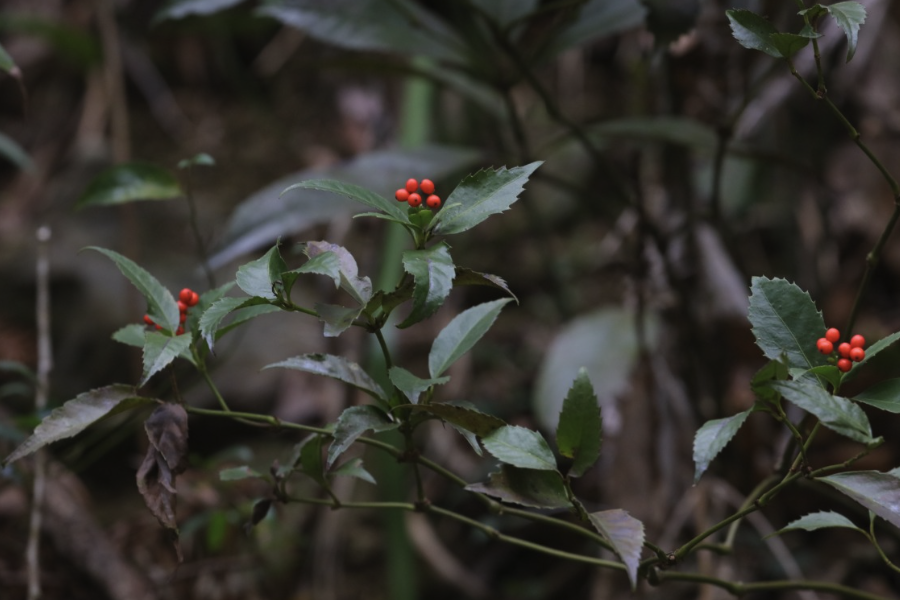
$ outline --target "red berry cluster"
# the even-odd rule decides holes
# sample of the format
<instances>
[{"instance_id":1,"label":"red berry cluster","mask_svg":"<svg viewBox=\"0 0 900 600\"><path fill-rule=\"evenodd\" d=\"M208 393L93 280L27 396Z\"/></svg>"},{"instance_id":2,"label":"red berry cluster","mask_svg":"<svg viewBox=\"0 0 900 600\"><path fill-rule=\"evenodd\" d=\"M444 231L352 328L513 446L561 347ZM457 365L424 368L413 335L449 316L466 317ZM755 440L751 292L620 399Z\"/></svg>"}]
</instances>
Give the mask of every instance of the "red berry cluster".
<instances>
[{"instance_id":1,"label":"red berry cluster","mask_svg":"<svg viewBox=\"0 0 900 600\"><path fill-rule=\"evenodd\" d=\"M184 324L187 319L187 313L190 307L195 306L199 301L199 295L188 288L183 288L179 294L177 303L180 314L180 324L176 331L176 335L180 335L184 333ZM163 328L154 322L150 316L145 314L144 321L147 325L154 326L158 331Z\"/></svg>"},{"instance_id":2,"label":"red berry cluster","mask_svg":"<svg viewBox=\"0 0 900 600\"><path fill-rule=\"evenodd\" d=\"M848 372L852 367L852 363L862 361L865 357L865 351L863 347L865 344L865 338L861 335L857 334L852 336L849 342L840 343L837 347L837 352L840 357L837 361L837 367L843 372ZM826 331L825 337L821 338L817 341L817 347L820 353L826 355L830 355L835 351L835 346L841 338L839 330L835 328L831 328Z\"/></svg>"},{"instance_id":3,"label":"red berry cluster","mask_svg":"<svg viewBox=\"0 0 900 600\"><path fill-rule=\"evenodd\" d=\"M440 197L434 194L435 186L431 180L427 179L422 179L421 184L415 179L411 178L407 180L404 188L398 189L395 193L395 198L400 202L407 202L411 207L416 208L422 204L422 195L418 194L419 189L426 196L425 203L429 208L435 209L441 207L441 201Z\"/></svg>"}]
</instances>

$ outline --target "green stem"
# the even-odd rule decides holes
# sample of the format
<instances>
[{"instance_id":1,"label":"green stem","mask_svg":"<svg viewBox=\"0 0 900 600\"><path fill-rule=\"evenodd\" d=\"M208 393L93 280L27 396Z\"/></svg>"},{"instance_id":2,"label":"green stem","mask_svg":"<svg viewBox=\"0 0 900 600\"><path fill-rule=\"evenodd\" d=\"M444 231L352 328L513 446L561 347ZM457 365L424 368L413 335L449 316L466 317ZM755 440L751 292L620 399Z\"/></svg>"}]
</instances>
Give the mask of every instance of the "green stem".
<instances>
[{"instance_id":1,"label":"green stem","mask_svg":"<svg viewBox=\"0 0 900 600\"><path fill-rule=\"evenodd\" d=\"M803 590L827 592L858 600L888 600L884 597L872 594L842 585L833 583L797 580L783 580L754 583L733 583L709 576L700 574L665 571L658 571L657 576L659 581L682 581L709 584L721 588L738 597L757 592L797 590Z\"/></svg>"},{"instance_id":2,"label":"green stem","mask_svg":"<svg viewBox=\"0 0 900 600\"><path fill-rule=\"evenodd\" d=\"M223 397L215 384L212 380L204 363L198 360L196 353L194 352L198 367L198 370L208 386L215 396L222 409L228 413L232 412L230 408Z\"/></svg>"},{"instance_id":3,"label":"green stem","mask_svg":"<svg viewBox=\"0 0 900 600\"><path fill-rule=\"evenodd\" d=\"M865 449L849 459L839 464L823 467L814 471L810 475L810 477L818 477L831 472L842 470L848 467L858 460L864 457L882 445L885 441L881 438L866 447Z\"/></svg>"},{"instance_id":4,"label":"green stem","mask_svg":"<svg viewBox=\"0 0 900 600\"><path fill-rule=\"evenodd\" d=\"M381 328L377 328L379 329L375 329L374 333L377 339L383 355L385 362L385 369L390 370L393 365L390 352L383 334Z\"/></svg>"},{"instance_id":5,"label":"green stem","mask_svg":"<svg viewBox=\"0 0 900 600\"><path fill-rule=\"evenodd\" d=\"M870 521L869 536L871 542L875 547L882 559L888 567L896 572L900 573L900 568L896 565L888 558L879 544L878 544L874 529L875 517L873 513L871 513Z\"/></svg>"}]
</instances>

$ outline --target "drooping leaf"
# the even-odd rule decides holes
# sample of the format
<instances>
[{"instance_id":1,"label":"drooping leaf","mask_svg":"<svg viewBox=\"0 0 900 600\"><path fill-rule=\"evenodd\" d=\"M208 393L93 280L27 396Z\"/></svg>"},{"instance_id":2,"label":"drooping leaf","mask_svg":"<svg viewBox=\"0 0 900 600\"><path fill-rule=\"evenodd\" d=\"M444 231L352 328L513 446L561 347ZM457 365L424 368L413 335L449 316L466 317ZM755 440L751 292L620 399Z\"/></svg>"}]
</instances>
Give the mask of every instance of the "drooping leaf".
<instances>
[{"instance_id":1,"label":"drooping leaf","mask_svg":"<svg viewBox=\"0 0 900 600\"><path fill-rule=\"evenodd\" d=\"M853 380L860 372L864 372L866 365L882 352L886 350L896 342L900 337L900 332L895 332L877 341L868 348L865 349L866 355L863 360L855 364L851 370L843 375L842 382L846 383Z\"/></svg>"},{"instance_id":2,"label":"drooping leaf","mask_svg":"<svg viewBox=\"0 0 900 600\"><path fill-rule=\"evenodd\" d=\"M152 164L138 163L127 163L110 168L94 178L76 202L75 208L79 209L89 206L113 205L142 200L167 200L182 196L182 191L175 176L167 169Z\"/></svg>"},{"instance_id":3,"label":"drooping leaf","mask_svg":"<svg viewBox=\"0 0 900 600\"><path fill-rule=\"evenodd\" d=\"M388 373L392 383L402 392L412 404L417 404L420 394L435 385L442 385L448 382L450 378L446 376L432 379L422 379L417 377L407 370L397 366L392 366Z\"/></svg>"},{"instance_id":4,"label":"drooping leaf","mask_svg":"<svg viewBox=\"0 0 900 600\"><path fill-rule=\"evenodd\" d=\"M753 409L749 409L730 417L708 421L695 434L693 449L693 458L695 465L694 485L698 482L703 473L708 469L710 463L733 438Z\"/></svg>"},{"instance_id":5,"label":"drooping leaf","mask_svg":"<svg viewBox=\"0 0 900 600\"><path fill-rule=\"evenodd\" d=\"M190 158L182 159L177 165L179 169L184 169L196 166L216 166L215 158L206 153L201 152ZM230 2L231 3L237 3L244 0L182 0L182 4L192 3L196 5L203 3L209 5L217 2L222 3Z\"/></svg>"},{"instance_id":6,"label":"drooping leaf","mask_svg":"<svg viewBox=\"0 0 900 600\"><path fill-rule=\"evenodd\" d=\"M170 0L167 4L156 13L152 20L152 24L157 24L165 20L175 20L194 15L208 15L225 10L243 2L245 0Z\"/></svg>"},{"instance_id":7,"label":"drooping leaf","mask_svg":"<svg viewBox=\"0 0 900 600\"><path fill-rule=\"evenodd\" d=\"M165 403L157 407L145 422L145 429L150 443L143 461L136 475L137 487L150 511L169 532L180 563L183 559L178 538L178 530L176 518L176 495L175 478L187 468L187 458L188 420L186 411L181 405Z\"/></svg>"},{"instance_id":8,"label":"drooping leaf","mask_svg":"<svg viewBox=\"0 0 900 600\"><path fill-rule=\"evenodd\" d=\"M780 393L789 401L817 417L825 426L842 435L864 444L869 444L873 442L871 426L863 410L857 405L843 397L832 395L816 384L809 381L775 381L768 384Z\"/></svg>"},{"instance_id":9,"label":"drooping leaf","mask_svg":"<svg viewBox=\"0 0 900 600\"><path fill-rule=\"evenodd\" d=\"M252 529L268 516L272 506L273 500L269 498L265 498L255 502L253 506L249 522L244 525L245 533L249 534Z\"/></svg>"},{"instance_id":10,"label":"drooping leaf","mask_svg":"<svg viewBox=\"0 0 900 600\"><path fill-rule=\"evenodd\" d=\"M769 382L775 380L784 380L788 378L788 372L786 367L778 360L771 360L755 374L751 380L751 389L758 398L764 401L772 403L777 402L781 395L775 390L768 386Z\"/></svg>"},{"instance_id":11,"label":"drooping leaf","mask_svg":"<svg viewBox=\"0 0 900 600\"><path fill-rule=\"evenodd\" d=\"M556 441L560 454L574 460L568 473L569 477L580 477L599 459L602 437L602 419L598 402L586 370L581 369L564 401L556 433Z\"/></svg>"},{"instance_id":12,"label":"drooping leaf","mask_svg":"<svg viewBox=\"0 0 900 600\"><path fill-rule=\"evenodd\" d=\"M146 331L143 349L143 375L139 385L144 386L153 375L165 368L177 357L184 354L191 345L191 336L186 334L173 337L156 331Z\"/></svg>"},{"instance_id":13,"label":"drooping leaf","mask_svg":"<svg viewBox=\"0 0 900 600\"><path fill-rule=\"evenodd\" d=\"M546 441L540 433L520 426L506 425L496 429L482 438L482 443L487 451L504 463L525 469L532 469L552 471L556 471L556 461L552 451Z\"/></svg>"},{"instance_id":14,"label":"drooping leaf","mask_svg":"<svg viewBox=\"0 0 900 600\"><path fill-rule=\"evenodd\" d=\"M453 281L453 286L485 286L495 288L503 291L513 298L518 305L518 299L515 295L509 288L505 280L498 276L490 274L478 272L464 267L456 267L456 274Z\"/></svg>"},{"instance_id":15,"label":"drooping leaf","mask_svg":"<svg viewBox=\"0 0 900 600\"><path fill-rule=\"evenodd\" d=\"M436 416L449 423L472 433L479 437L484 438L507 424L502 419L482 412L472 406L458 403L431 403L433 404L411 406L412 409L427 412Z\"/></svg>"},{"instance_id":16,"label":"drooping leaf","mask_svg":"<svg viewBox=\"0 0 900 600\"><path fill-rule=\"evenodd\" d=\"M745 48L758 50L780 59L782 55L771 40L771 35L779 33L770 22L752 11L740 9L726 10L735 39Z\"/></svg>"},{"instance_id":17,"label":"drooping leaf","mask_svg":"<svg viewBox=\"0 0 900 600\"><path fill-rule=\"evenodd\" d=\"M463 179L446 200L445 206L434 217L430 226L435 233L442 235L456 234L469 230L489 217L507 210L518 198L530 176L543 162L537 161L525 166L508 169L502 167L496 170L485 169Z\"/></svg>"},{"instance_id":18,"label":"drooping leaf","mask_svg":"<svg viewBox=\"0 0 900 600\"><path fill-rule=\"evenodd\" d=\"M325 376L344 382L380 400L387 401L388 397L378 383L368 375L361 366L340 356L316 353L301 355L268 365L263 369L276 368L283 368L307 372Z\"/></svg>"},{"instance_id":19,"label":"drooping leaf","mask_svg":"<svg viewBox=\"0 0 900 600\"><path fill-rule=\"evenodd\" d=\"M827 484L848 496L883 519L900 528L900 478L892 474L873 471L860 471L840 473L816 479Z\"/></svg>"},{"instance_id":20,"label":"drooping leaf","mask_svg":"<svg viewBox=\"0 0 900 600\"><path fill-rule=\"evenodd\" d=\"M429 370L432 378L438 377L451 365L464 354L469 351L493 324L502 308L512 299L507 298L481 304L466 310L455 317L438 335L432 345L429 355Z\"/></svg>"},{"instance_id":21,"label":"drooping leaf","mask_svg":"<svg viewBox=\"0 0 900 600\"><path fill-rule=\"evenodd\" d=\"M362 465L363 462L361 458L354 458L339 466L330 472L330 476L341 476L354 477L372 484L376 485L377 483L375 479Z\"/></svg>"},{"instance_id":22,"label":"drooping leaf","mask_svg":"<svg viewBox=\"0 0 900 600\"><path fill-rule=\"evenodd\" d=\"M402 253L403 268L414 277L413 308L409 315L398 327L406 328L431 316L441 307L451 291L456 272L446 244L442 242L429 248L421 250L409 250Z\"/></svg>"},{"instance_id":23,"label":"drooping leaf","mask_svg":"<svg viewBox=\"0 0 900 600\"><path fill-rule=\"evenodd\" d=\"M224 328L220 329L219 327L223 319L232 313L240 310L254 308L256 312L246 312L240 315L235 314L235 318L228 327L239 324L255 316L269 312L281 310L276 306L269 304L267 300L257 297L246 298L224 297L213 302L202 314L199 321L199 329L200 333L206 341L211 350L215 342L224 332Z\"/></svg>"},{"instance_id":24,"label":"drooping leaf","mask_svg":"<svg viewBox=\"0 0 900 600\"><path fill-rule=\"evenodd\" d=\"M337 337L352 325L355 320L361 313L364 307L350 308L337 305L316 303L314 308L318 314L319 320L324 323L324 337Z\"/></svg>"},{"instance_id":25,"label":"drooping leaf","mask_svg":"<svg viewBox=\"0 0 900 600\"><path fill-rule=\"evenodd\" d=\"M865 7L858 2L852 1L836 2L830 5L823 5L828 12L838 25L843 31L848 41L848 50L846 58L846 62L850 61L855 53L858 41L858 34L860 26L865 22L866 16L866 12Z\"/></svg>"},{"instance_id":26,"label":"drooping leaf","mask_svg":"<svg viewBox=\"0 0 900 600\"><path fill-rule=\"evenodd\" d=\"M363 307L368 303L373 293L371 281L368 277L359 277L358 266L353 256L344 248L338 245L322 241L320 242L308 242L302 245L303 251L311 260L325 253L332 253L338 260L339 264L340 286L347 292Z\"/></svg>"},{"instance_id":27,"label":"drooping leaf","mask_svg":"<svg viewBox=\"0 0 900 600\"><path fill-rule=\"evenodd\" d=\"M124 326L112 334L112 339L124 344L139 348L143 348L145 340L144 335L147 328L142 324L135 323Z\"/></svg>"},{"instance_id":28,"label":"drooping leaf","mask_svg":"<svg viewBox=\"0 0 900 600\"><path fill-rule=\"evenodd\" d=\"M775 360L786 359L788 367L804 370L827 364L824 356L817 351L816 341L824 335L825 327L821 313L816 308L809 295L794 284L782 279L770 279L762 277L753 277L751 285L749 319L752 325L757 344L768 358Z\"/></svg>"},{"instance_id":29,"label":"drooping leaf","mask_svg":"<svg viewBox=\"0 0 900 600\"><path fill-rule=\"evenodd\" d=\"M325 440L325 436L317 434L306 439L300 446L299 464L301 465L303 473L308 476L321 485L325 486L327 483L325 477L325 467L323 462L322 451Z\"/></svg>"},{"instance_id":30,"label":"drooping leaf","mask_svg":"<svg viewBox=\"0 0 900 600\"><path fill-rule=\"evenodd\" d=\"M14 140L10 137L0 132L0 157L4 157L22 170L31 171L34 167L32 160L24 149Z\"/></svg>"},{"instance_id":31,"label":"drooping leaf","mask_svg":"<svg viewBox=\"0 0 900 600\"><path fill-rule=\"evenodd\" d=\"M645 536L642 522L629 515L626 511L619 509L613 509L589 514L589 519L595 528L613 547L616 553L625 565L633 591L637 584L637 572Z\"/></svg>"},{"instance_id":32,"label":"drooping leaf","mask_svg":"<svg viewBox=\"0 0 900 600\"><path fill-rule=\"evenodd\" d=\"M358 438L367 431L382 432L397 428L399 423L392 421L382 410L370 405L363 406L352 406L343 411L337 422L332 442L327 453L326 469L330 470L336 459Z\"/></svg>"},{"instance_id":33,"label":"drooping leaf","mask_svg":"<svg viewBox=\"0 0 900 600\"><path fill-rule=\"evenodd\" d=\"M547 55L555 55L568 49L572 48L637 27L643 23L646 13L644 6L637 0L589 0L581 6L578 16L571 20L571 24L560 32L548 46Z\"/></svg>"},{"instance_id":34,"label":"drooping leaf","mask_svg":"<svg viewBox=\"0 0 900 600\"><path fill-rule=\"evenodd\" d=\"M408 213L402 209L395 200L387 199L363 187L350 183L324 179L315 179L300 182L286 188L282 193L286 193L296 189L308 189L334 193L344 196L382 212L403 223L409 223Z\"/></svg>"},{"instance_id":35,"label":"drooping leaf","mask_svg":"<svg viewBox=\"0 0 900 600\"><path fill-rule=\"evenodd\" d=\"M876 384L862 392L853 398L854 401L864 403L895 414L900 413L900 378L894 378Z\"/></svg>"},{"instance_id":36,"label":"drooping leaf","mask_svg":"<svg viewBox=\"0 0 900 600\"><path fill-rule=\"evenodd\" d=\"M264 298L268 300L276 300L277 296L273 287L276 282L280 283L280 271L273 279L271 265L280 259L280 254L277 243L260 258L240 266L237 271L235 279L240 289L250 296Z\"/></svg>"},{"instance_id":37,"label":"drooping leaf","mask_svg":"<svg viewBox=\"0 0 900 600\"><path fill-rule=\"evenodd\" d=\"M568 499L563 481L559 473L555 471L524 469L507 464L503 464L498 472L491 473L488 481L469 485L464 489L472 492L485 494L503 501L536 508L558 509L571 507L571 501Z\"/></svg>"},{"instance_id":38,"label":"drooping leaf","mask_svg":"<svg viewBox=\"0 0 900 600\"><path fill-rule=\"evenodd\" d=\"M170 332L174 332L179 324L179 310L176 302L171 293L151 274L129 259L111 250L92 246L85 249L98 251L110 258L125 277L134 285L147 301L150 315L155 322Z\"/></svg>"},{"instance_id":39,"label":"drooping leaf","mask_svg":"<svg viewBox=\"0 0 900 600\"><path fill-rule=\"evenodd\" d=\"M809 514L793 521L783 528L765 537L767 538L796 530L814 531L825 528L848 528L866 533L854 525L849 519L838 513L827 511L822 511Z\"/></svg>"},{"instance_id":40,"label":"drooping leaf","mask_svg":"<svg viewBox=\"0 0 900 600\"><path fill-rule=\"evenodd\" d=\"M219 481L234 481L252 478L258 478L263 479L265 476L249 466L244 465L242 466L234 467L223 469L219 471Z\"/></svg>"},{"instance_id":41,"label":"drooping leaf","mask_svg":"<svg viewBox=\"0 0 900 600\"><path fill-rule=\"evenodd\" d=\"M116 384L80 394L54 410L41 421L32 434L3 461L4 466L22 458L53 442L74 436L90 426L109 416L156 403L154 399L138 396L134 387Z\"/></svg>"}]
</instances>

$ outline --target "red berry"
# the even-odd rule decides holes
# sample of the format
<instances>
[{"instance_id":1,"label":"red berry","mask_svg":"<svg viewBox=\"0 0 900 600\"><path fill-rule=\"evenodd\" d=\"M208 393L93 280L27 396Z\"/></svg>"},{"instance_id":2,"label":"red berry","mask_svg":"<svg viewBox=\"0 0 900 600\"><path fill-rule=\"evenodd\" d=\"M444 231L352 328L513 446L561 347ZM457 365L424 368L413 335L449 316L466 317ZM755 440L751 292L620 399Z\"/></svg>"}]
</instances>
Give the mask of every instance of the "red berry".
<instances>
[{"instance_id":1,"label":"red berry","mask_svg":"<svg viewBox=\"0 0 900 600\"><path fill-rule=\"evenodd\" d=\"M850 342L851 347L856 348L863 348L865 344L865 338L861 335L857 334L851 337Z\"/></svg>"},{"instance_id":2,"label":"red berry","mask_svg":"<svg viewBox=\"0 0 900 600\"><path fill-rule=\"evenodd\" d=\"M395 197L397 201L401 202L405 202L408 200L410 192L405 189L401 188L395 192Z\"/></svg>"},{"instance_id":3,"label":"red berry","mask_svg":"<svg viewBox=\"0 0 900 600\"><path fill-rule=\"evenodd\" d=\"M162 326L161 326L158 324L154 324L156 330L162 330Z\"/></svg>"},{"instance_id":4,"label":"red berry","mask_svg":"<svg viewBox=\"0 0 900 600\"><path fill-rule=\"evenodd\" d=\"M845 342L839 345L837 350L840 356L844 358L849 358L851 347L849 343Z\"/></svg>"},{"instance_id":5,"label":"red berry","mask_svg":"<svg viewBox=\"0 0 900 600\"><path fill-rule=\"evenodd\" d=\"M154 322L148 314L145 314L143 318L145 323L148 325L154 325Z\"/></svg>"},{"instance_id":6,"label":"red berry","mask_svg":"<svg viewBox=\"0 0 900 600\"><path fill-rule=\"evenodd\" d=\"M421 189L423 193L429 195L434 193L435 187L434 183L428 179L423 179L421 183Z\"/></svg>"},{"instance_id":7,"label":"red berry","mask_svg":"<svg viewBox=\"0 0 900 600\"><path fill-rule=\"evenodd\" d=\"M405 187L406 191L410 193L410 194L415 193L419 186L418 180L411 178L406 181Z\"/></svg>"},{"instance_id":8,"label":"red berry","mask_svg":"<svg viewBox=\"0 0 900 600\"><path fill-rule=\"evenodd\" d=\"M191 297L190 299L187 303L189 307L192 307L199 303L199 295L195 292L191 292Z\"/></svg>"},{"instance_id":9,"label":"red berry","mask_svg":"<svg viewBox=\"0 0 900 600\"><path fill-rule=\"evenodd\" d=\"M182 335L184 332L184 328L181 326L179 326L176 331L176 335Z\"/></svg>"},{"instance_id":10,"label":"red berry","mask_svg":"<svg viewBox=\"0 0 900 600\"><path fill-rule=\"evenodd\" d=\"M187 311L188 307L187 303L182 301L183 300L179 300L177 303L178 308L181 313L183 313Z\"/></svg>"},{"instance_id":11,"label":"red berry","mask_svg":"<svg viewBox=\"0 0 900 600\"><path fill-rule=\"evenodd\" d=\"M850 360L846 358L842 358L837 361L837 366L839 370L846 373L852 368L852 364Z\"/></svg>"},{"instance_id":12,"label":"red berry","mask_svg":"<svg viewBox=\"0 0 900 600\"><path fill-rule=\"evenodd\" d=\"M865 357L865 350L859 346L851 348L849 356L852 361L857 362L862 361Z\"/></svg>"},{"instance_id":13,"label":"red berry","mask_svg":"<svg viewBox=\"0 0 900 600\"><path fill-rule=\"evenodd\" d=\"M838 329L834 328L831 328L826 331L825 338L829 341L833 343L837 343L840 339L840 333Z\"/></svg>"},{"instance_id":14,"label":"red berry","mask_svg":"<svg viewBox=\"0 0 900 600\"><path fill-rule=\"evenodd\" d=\"M825 355L830 355L833 351L833 344L828 340L822 337L817 344L819 352Z\"/></svg>"},{"instance_id":15,"label":"red berry","mask_svg":"<svg viewBox=\"0 0 900 600\"><path fill-rule=\"evenodd\" d=\"M421 196L417 193L410 193L408 200L408 204L413 207L417 207L421 205L422 201Z\"/></svg>"},{"instance_id":16,"label":"red berry","mask_svg":"<svg viewBox=\"0 0 900 600\"><path fill-rule=\"evenodd\" d=\"M188 288L183 288L179 294L178 299L187 304L190 298L190 297L193 292Z\"/></svg>"},{"instance_id":17,"label":"red berry","mask_svg":"<svg viewBox=\"0 0 900 600\"><path fill-rule=\"evenodd\" d=\"M436 195L432 194L427 197L426 202L427 206L431 208L439 208L441 205L441 199Z\"/></svg>"},{"instance_id":18,"label":"red berry","mask_svg":"<svg viewBox=\"0 0 900 600\"><path fill-rule=\"evenodd\" d=\"M187 318L187 314L185 313L181 313L180 315L180 319L179 320L181 324L185 323Z\"/></svg>"}]
</instances>

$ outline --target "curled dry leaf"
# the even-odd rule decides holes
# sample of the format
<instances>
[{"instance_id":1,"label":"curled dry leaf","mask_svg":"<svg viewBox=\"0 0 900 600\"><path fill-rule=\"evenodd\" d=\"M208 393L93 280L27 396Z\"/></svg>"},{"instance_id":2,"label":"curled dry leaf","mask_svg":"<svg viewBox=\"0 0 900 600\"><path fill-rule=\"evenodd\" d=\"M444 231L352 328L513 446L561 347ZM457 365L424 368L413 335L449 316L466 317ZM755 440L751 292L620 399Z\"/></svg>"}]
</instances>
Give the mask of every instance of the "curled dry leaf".
<instances>
[{"instance_id":1,"label":"curled dry leaf","mask_svg":"<svg viewBox=\"0 0 900 600\"><path fill-rule=\"evenodd\" d=\"M171 535L179 563L183 560L179 541L175 512L176 500L175 477L186 469L188 426L187 414L182 406L174 404L162 404L154 410L145 422L145 427L150 445L136 476L138 489L143 497L148 508Z\"/></svg>"}]
</instances>

